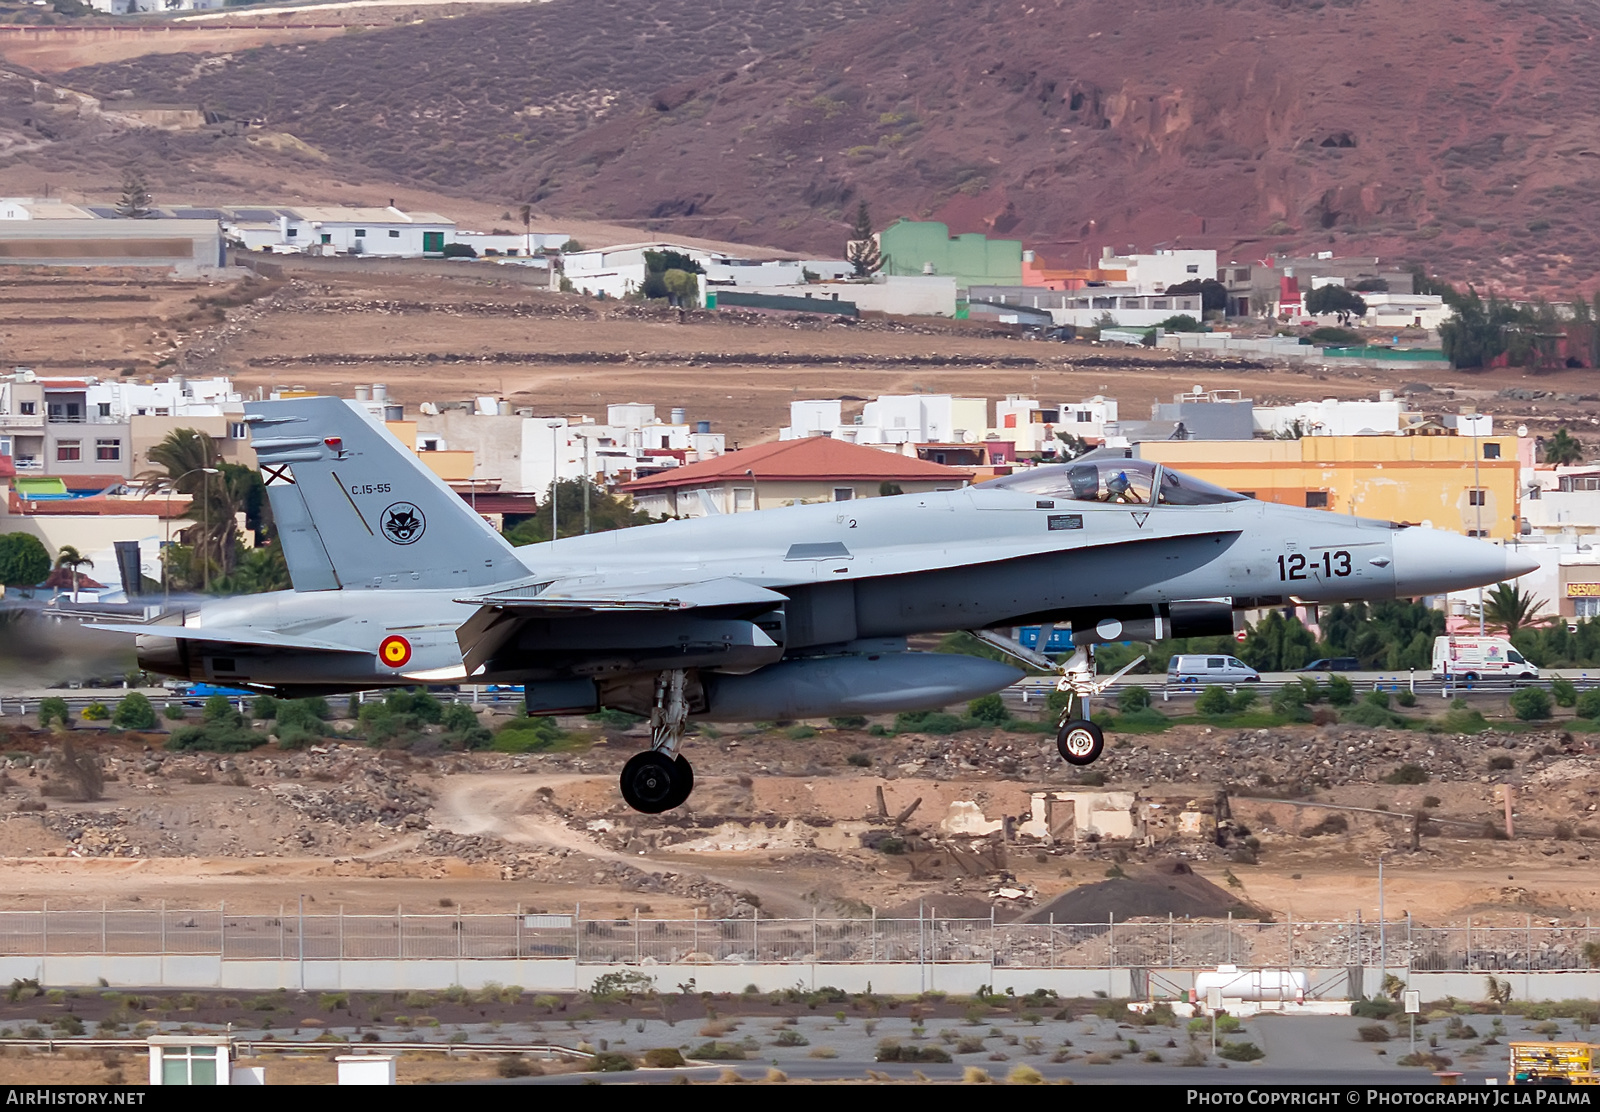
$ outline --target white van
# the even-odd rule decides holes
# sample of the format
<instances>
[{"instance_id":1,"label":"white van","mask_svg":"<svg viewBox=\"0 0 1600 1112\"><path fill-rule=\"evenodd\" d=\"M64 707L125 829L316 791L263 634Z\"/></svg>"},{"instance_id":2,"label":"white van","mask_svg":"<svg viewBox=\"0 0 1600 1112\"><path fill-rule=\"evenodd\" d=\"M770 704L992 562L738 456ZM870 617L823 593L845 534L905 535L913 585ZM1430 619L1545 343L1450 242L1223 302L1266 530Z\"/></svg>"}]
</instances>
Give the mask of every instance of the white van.
<instances>
[{"instance_id":1,"label":"white van","mask_svg":"<svg viewBox=\"0 0 1600 1112\"><path fill-rule=\"evenodd\" d=\"M1167 683L1227 684L1260 682L1261 677L1257 671L1233 656L1212 654L1208 655L1175 655L1169 659Z\"/></svg>"},{"instance_id":2,"label":"white van","mask_svg":"<svg viewBox=\"0 0 1600 1112\"><path fill-rule=\"evenodd\" d=\"M1531 664L1515 649L1507 638L1499 636L1445 636L1435 638L1433 653L1432 674L1439 678L1451 677L1468 680L1493 677L1535 679L1539 677L1538 669Z\"/></svg>"}]
</instances>

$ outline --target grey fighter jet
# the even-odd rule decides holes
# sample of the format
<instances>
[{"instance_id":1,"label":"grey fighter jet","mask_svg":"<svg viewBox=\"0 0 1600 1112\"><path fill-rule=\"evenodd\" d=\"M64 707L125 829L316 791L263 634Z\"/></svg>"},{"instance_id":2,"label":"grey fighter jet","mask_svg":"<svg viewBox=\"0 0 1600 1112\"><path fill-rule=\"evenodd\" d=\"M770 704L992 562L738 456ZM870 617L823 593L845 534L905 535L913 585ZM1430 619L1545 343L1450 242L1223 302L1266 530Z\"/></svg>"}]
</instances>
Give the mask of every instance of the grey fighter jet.
<instances>
[{"instance_id":1,"label":"grey fighter jet","mask_svg":"<svg viewBox=\"0 0 1600 1112\"><path fill-rule=\"evenodd\" d=\"M402 684L522 683L531 714L582 713L610 706L650 717L653 743L626 763L620 789L630 806L652 814L681 805L692 790L693 772L679 749L689 720L740 721L881 713L940 707L999 690L1019 678L1019 670L991 659L907 651L908 635L970 629L1021 661L1056 672L1069 698L1057 739L1064 760L1082 766L1099 757L1104 737L1089 717L1089 700L1116 678L1095 675L1094 646L1110 642L1233 633L1241 610L1269 605L1420 596L1503 581L1536 567L1516 552L1451 533L1263 503L1115 451L1029 470L966 489L682 520L513 548L366 412L333 397L248 404L246 415L290 571L294 590L213 601L153 625L101 625L137 636L141 666L154 672L295 696ZM1076 652L1061 666L999 632L1022 624L1069 627Z\"/></svg>"}]
</instances>

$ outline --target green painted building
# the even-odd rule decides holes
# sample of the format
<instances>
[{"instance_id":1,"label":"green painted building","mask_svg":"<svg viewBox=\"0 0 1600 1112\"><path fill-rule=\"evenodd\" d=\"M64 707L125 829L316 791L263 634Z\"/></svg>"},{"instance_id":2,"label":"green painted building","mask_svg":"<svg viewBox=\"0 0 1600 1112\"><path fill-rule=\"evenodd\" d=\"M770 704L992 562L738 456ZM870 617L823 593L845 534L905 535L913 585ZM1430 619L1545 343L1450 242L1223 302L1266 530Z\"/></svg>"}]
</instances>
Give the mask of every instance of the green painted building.
<instances>
[{"instance_id":1,"label":"green painted building","mask_svg":"<svg viewBox=\"0 0 1600 1112\"><path fill-rule=\"evenodd\" d=\"M881 273L896 276L911 276L929 274L955 277L960 290L976 285L1022 285L1022 245L1019 240L991 239L977 232L951 236L947 225L940 222L922 222L901 219L891 225L878 235L883 262Z\"/></svg>"}]
</instances>

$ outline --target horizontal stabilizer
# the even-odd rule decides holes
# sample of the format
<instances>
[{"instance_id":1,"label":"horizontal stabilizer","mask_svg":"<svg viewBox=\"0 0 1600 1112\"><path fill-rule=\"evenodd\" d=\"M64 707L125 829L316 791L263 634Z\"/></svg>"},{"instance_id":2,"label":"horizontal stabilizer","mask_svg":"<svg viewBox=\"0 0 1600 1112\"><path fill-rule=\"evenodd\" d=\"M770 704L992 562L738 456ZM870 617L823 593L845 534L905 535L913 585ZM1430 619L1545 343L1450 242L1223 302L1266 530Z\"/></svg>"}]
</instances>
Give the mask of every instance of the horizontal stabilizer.
<instances>
[{"instance_id":1,"label":"horizontal stabilizer","mask_svg":"<svg viewBox=\"0 0 1600 1112\"><path fill-rule=\"evenodd\" d=\"M156 637L254 646L302 651L373 655L371 650L333 643L310 640L252 628L209 627L130 623L126 624L92 623L84 628L119 633Z\"/></svg>"},{"instance_id":2,"label":"horizontal stabilizer","mask_svg":"<svg viewBox=\"0 0 1600 1112\"><path fill-rule=\"evenodd\" d=\"M692 583L658 584L609 589L591 585L535 584L526 588L458 599L464 603L518 612L559 611L643 611L725 607L777 607L788 601L787 595L733 578L718 578Z\"/></svg>"}]
</instances>

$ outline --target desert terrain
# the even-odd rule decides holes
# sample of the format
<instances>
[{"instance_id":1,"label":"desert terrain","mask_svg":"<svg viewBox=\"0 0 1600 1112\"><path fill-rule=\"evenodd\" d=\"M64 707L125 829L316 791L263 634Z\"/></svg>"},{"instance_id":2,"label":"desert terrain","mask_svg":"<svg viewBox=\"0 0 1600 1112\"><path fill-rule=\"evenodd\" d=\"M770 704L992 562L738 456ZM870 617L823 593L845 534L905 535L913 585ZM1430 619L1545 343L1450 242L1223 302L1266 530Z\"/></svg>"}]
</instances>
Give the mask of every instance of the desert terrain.
<instances>
[{"instance_id":1,"label":"desert terrain","mask_svg":"<svg viewBox=\"0 0 1600 1112\"><path fill-rule=\"evenodd\" d=\"M1180 391L1232 389L1263 404L1323 397L1374 397L1379 389L1405 390L1415 409L1453 412L1472 404L1504 425L1527 424L1536 431L1600 423L1600 399L1589 371L1446 373L1438 381L1418 382L1414 371L1275 366L1250 360L1201 358L1157 351L1031 340L1016 326L921 319L869 319L857 324L777 320L727 312L687 312L552 293L528 284L528 273L482 263L322 265L255 261L261 273L212 282L160 279L135 273L54 271L0 278L0 360L50 375L228 374L248 393L292 386L350 395L356 383L385 382L394 398L408 405L495 395L539 413L603 415L606 403L636 401L686 408L691 419L712 421L734 447L774 438L794 399L843 396L859 402L883 393L950 393L998 398L1015 393L1055 402L1107 394L1134 420Z\"/></svg>"}]
</instances>

